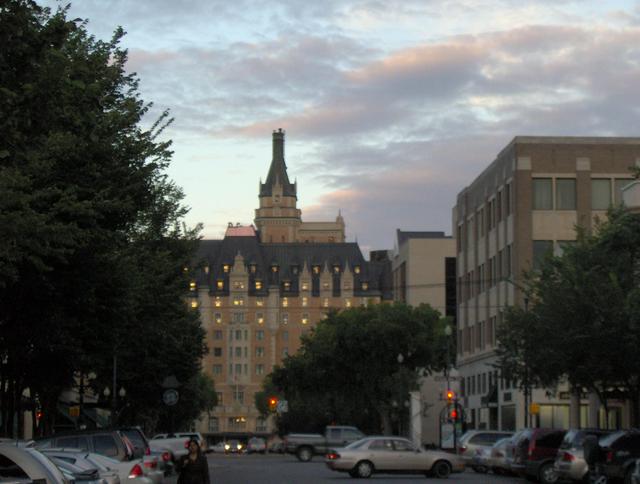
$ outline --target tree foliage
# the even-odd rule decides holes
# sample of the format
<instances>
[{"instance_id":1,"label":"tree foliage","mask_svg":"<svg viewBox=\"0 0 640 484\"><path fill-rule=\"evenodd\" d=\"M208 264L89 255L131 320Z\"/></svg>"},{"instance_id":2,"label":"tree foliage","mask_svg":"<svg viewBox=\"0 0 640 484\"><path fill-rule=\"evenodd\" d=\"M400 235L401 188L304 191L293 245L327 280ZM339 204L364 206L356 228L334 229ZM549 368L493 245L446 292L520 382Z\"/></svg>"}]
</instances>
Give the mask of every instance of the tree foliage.
<instances>
[{"instance_id":1,"label":"tree foliage","mask_svg":"<svg viewBox=\"0 0 640 484\"><path fill-rule=\"evenodd\" d=\"M415 308L401 304L382 304L330 313L308 336L303 337L301 350L286 359L281 367L276 367L266 384L264 396L274 391L289 402L289 412L282 414L278 420L280 432L297 431L318 431L330 423L355 424L365 432L373 433L397 431L399 422L408 417L408 410L404 405L410 391L417 389L419 376L443 368L446 364L446 345L452 339L445 337L444 328L448 323L437 311L425 305Z\"/></svg>"},{"instance_id":2,"label":"tree foliage","mask_svg":"<svg viewBox=\"0 0 640 484\"><path fill-rule=\"evenodd\" d=\"M197 245L199 228L185 230L180 223L187 209L182 205L183 192L163 173L171 160L170 141L159 141L160 132L172 121L165 111L147 129L142 125L152 106L139 98L137 77L126 72L127 52L118 46L124 33L118 28L110 41L98 41L86 31L86 22L68 20L66 8L53 13L29 0L7 0L0 5L0 249L0 400L3 434L12 434L16 410L41 405L45 411L47 431L55 424L56 404L62 389L74 386L74 375L96 373L93 385L99 393L111 380L113 354L118 356L118 382L127 389L127 399L138 414L128 416L132 421L158 412L162 378L174 373L183 382L191 381L200 370L200 358L206 350L197 315L189 310L182 299L188 284L187 268ZM29 388L29 403L23 400Z\"/></svg>"},{"instance_id":3,"label":"tree foliage","mask_svg":"<svg viewBox=\"0 0 640 484\"><path fill-rule=\"evenodd\" d=\"M605 406L608 396L622 393L632 401L634 426L640 423L638 404L640 396L640 355L637 350L640 342L640 217L619 208L609 210L607 221L597 223L592 235L579 229L576 243L567 246L561 256L549 256L543 261L540 271L527 273L525 287L530 299L530 310L511 309L497 333L500 346L498 352L503 370L522 381L525 367L532 379L544 386L551 386L566 380L572 387L597 392Z\"/></svg>"}]
</instances>

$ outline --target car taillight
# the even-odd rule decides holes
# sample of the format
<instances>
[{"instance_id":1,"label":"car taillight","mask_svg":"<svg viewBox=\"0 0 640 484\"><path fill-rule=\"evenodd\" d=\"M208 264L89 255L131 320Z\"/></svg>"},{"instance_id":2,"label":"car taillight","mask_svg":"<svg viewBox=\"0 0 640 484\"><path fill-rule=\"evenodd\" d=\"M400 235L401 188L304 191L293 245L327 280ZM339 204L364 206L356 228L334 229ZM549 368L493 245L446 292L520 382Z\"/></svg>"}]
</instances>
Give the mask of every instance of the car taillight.
<instances>
[{"instance_id":1,"label":"car taillight","mask_svg":"<svg viewBox=\"0 0 640 484\"><path fill-rule=\"evenodd\" d=\"M147 446L145 449L145 450L144 454L148 456L152 454L151 453L150 447Z\"/></svg>"},{"instance_id":2,"label":"car taillight","mask_svg":"<svg viewBox=\"0 0 640 484\"><path fill-rule=\"evenodd\" d=\"M459 447L459 453L461 454L466 452L467 448L467 447L463 445Z\"/></svg>"},{"instance_id":3,"label":"car taillight","mask_svg":"<svg viewBox=\"0 0 640 484\"><path fill-rule=\"evenodd\" d=\"M613 460L614 455L613 451L608 451L606 455L606 461L607 463L611 463Z\"/></svg>"},{"instance_id":4,"label":"car taillight","mask_svg":"<svg viewBox=\"0 0 640 484\"><path fill-rule=\"evenodd\" d=\"M185 440L184 447L184 448L188 449L189 448L189 444L190 442L188 439L186 442Z\"/></svg>"},{"instance_id":5,"label":"car taillight","mask_svg":"<svg viewBox=\"0 0 640 484\"><path fill-rule=\"evenodd\" d=\"M163 452L162 455L162 460L165 462L169 462L171 460L171 456L170 456L169 452Z\"/></svg>"},{"instance_id":6,"label":"car taillight","mask_svg":"<svg viewBox=\"0 0 640 484\"><path fill-rule=\"evenodd\" d=\"M567 452L563 452L562 461L567 462L572 462L575 460L575 456L572 454Z\"/></svg>"},{"instance_id":7,"label":"car taillight","mask_svg":"<svg viewBox=\"0 0 640 484\"><path fill-rule=\"evenodd\" d=\"M139 464L135 464L137 465L134 465L130 472L128 477L131 478L136 478L141 476L144 474L142 468Z\"/></svg>"},{"instance_id":8,"label":"car taillight","mask_svg":"<svg viewBox=\"0 0 640 484\"><path fill-rule=\"evenodd\" d=\"M340 456L338 453L334 452L331 452L327 454L326 457L328 460L335 460L340 458Z\"/></svg>"}]
</instances>

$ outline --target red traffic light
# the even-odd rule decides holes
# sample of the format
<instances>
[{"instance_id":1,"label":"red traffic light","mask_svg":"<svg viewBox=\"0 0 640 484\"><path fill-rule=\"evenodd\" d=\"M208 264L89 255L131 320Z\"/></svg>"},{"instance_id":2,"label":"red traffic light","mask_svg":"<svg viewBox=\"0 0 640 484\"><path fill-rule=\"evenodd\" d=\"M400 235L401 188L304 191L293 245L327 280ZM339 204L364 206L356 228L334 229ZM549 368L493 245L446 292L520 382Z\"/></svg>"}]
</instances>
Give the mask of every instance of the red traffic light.
<instances>
[{"instance_id":1,"label":"red traffic light","mask_svg":"<svg viewBox=\"0 0 640 484\"><path fill-rule=\"evenodd\" d=\"M456 420L458 416L458 413L456 409L452 409L450 413L450 417L452 420Z\"/></svg>"}]
</instances>

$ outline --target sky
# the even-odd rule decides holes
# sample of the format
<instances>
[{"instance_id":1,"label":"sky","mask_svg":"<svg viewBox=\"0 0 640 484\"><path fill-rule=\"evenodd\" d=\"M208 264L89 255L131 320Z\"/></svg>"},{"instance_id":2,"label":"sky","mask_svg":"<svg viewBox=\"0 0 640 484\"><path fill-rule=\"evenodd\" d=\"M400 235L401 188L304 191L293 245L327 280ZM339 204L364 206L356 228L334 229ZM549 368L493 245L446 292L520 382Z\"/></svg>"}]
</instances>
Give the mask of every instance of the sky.
<instances>
[{"instance_id":1,"label":"sky","mask_svg":"<svg viewBox=\"0 0 640 484\"><path fill-rule=\"evenodd\" d=\"M304 221L334 220L340 210L345 220L347 241L357 240L363 251L394 248L396 229L452 232L451 217L457 194L475 178L516 135L637 136L640 128L640 0L251 0L74 0L68 17L88 19L87 31L106 41L118 25L128 32L121 44L129 50L128 69L139 76L141 98L155 104L145 122L151 124L161 111L169 109L175 120L163 135L173 140L174 156L167 174L183 189L190 211L185 222L191 226L202 222L204 238L221 238L228 223L251 224L258 204L258 183L266 178L271 158L272 131L282 127L286 132L285 156L290 179L298 182L298 204ZM37 0L40 5L54 8L69 1Z\"/></svg>"}]
</instances>

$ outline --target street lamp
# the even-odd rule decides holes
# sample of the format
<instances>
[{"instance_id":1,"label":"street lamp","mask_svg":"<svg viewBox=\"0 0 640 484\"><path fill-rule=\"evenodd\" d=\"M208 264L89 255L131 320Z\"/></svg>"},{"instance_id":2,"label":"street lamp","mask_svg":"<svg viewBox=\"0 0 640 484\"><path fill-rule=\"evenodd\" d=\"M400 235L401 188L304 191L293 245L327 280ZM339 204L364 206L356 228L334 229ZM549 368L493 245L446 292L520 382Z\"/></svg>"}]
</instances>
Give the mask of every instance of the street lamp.
<instances>
[{"instance_id":1,"label":"street lamp","mask_svg":"<svg viewBox=\"0 0 640 484\"><path fill-rule=\"evenodd\" d=\"M122 399L126 396L126 389L122 386L117 393L113 391L107 386L103 391L103 395L108 399L112 395L113 397L111 403L111 426L114 427L117 420L117 395Z\"/></svg>"}]
</instances>

